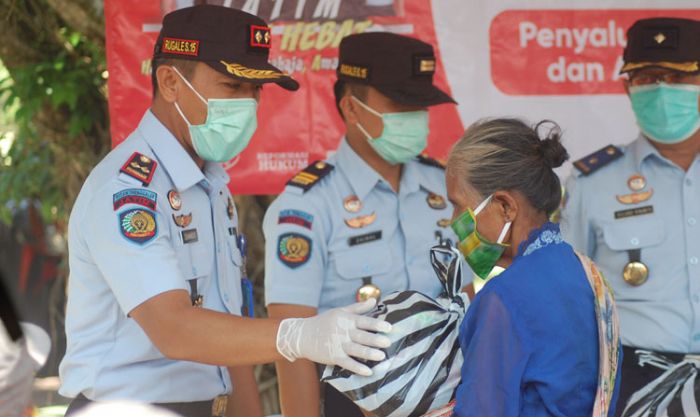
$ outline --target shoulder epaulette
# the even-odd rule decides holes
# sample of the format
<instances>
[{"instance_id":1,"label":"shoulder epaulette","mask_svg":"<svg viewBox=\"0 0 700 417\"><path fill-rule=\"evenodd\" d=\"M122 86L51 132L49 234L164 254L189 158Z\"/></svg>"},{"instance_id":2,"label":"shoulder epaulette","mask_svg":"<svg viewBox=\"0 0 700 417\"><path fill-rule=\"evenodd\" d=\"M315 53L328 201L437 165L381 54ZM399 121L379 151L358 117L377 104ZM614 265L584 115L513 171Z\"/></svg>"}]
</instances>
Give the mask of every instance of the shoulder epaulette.
<instances>
[{"instance_id":1,"label":"shoulder epaulette","mask_svg":"<svg viewBox=\"0 0 700 417\"><path fill-rule=\"evenodd\" d=\"M422 164L438 168L443 170L446 168L446 164L443 162L439 160L431 158L425 155L418 155L417 158L418 162L422 163Z\"/></svg>"},{"instance_id":2,"label":"shoulder epaulette","mask_svg":"<svg viewBox=\"0 0 700 417\"><path fill-rule=\"evenodd\" d=\"M295 175L292 179L287 182L287 185L293 186L301 188L305 192L309 190L323 178L333 171L334 166L324 161L316 161L311 164Z\"/></svg>"},{"instance_id":3,"label":"shoulder epaulette","mask_svg":"<svg viewBox=\"0 0 700 417\"><path fill-rule=\"evenodd\" d=\"M574 162L574 167L576 168L585 176L589 175L594 172L607 165L613 161L621 157L623 153L621 149L613 145L610 145L596 151L589 155Z\"/></svg>"},{"instance_id":4,"label":"shoulder epaulette","mask_svg":"<svg viewBox=\"0 0 700 417\"><path fill-rule=\"evenodd\" d=\"M148 186L152 179L157 166L157 162L151 158L150 158L135 151L119 171L142 182L144 186Z\"/></svg>"}]
</instances>

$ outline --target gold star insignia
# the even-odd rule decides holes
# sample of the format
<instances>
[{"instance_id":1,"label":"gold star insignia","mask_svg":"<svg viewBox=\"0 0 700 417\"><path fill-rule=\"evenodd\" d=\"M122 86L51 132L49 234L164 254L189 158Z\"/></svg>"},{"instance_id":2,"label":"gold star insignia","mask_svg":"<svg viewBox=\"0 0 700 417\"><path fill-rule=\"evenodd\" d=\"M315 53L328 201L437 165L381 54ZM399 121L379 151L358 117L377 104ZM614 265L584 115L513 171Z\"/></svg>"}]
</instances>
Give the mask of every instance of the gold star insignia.
<instances>
[{"instance_id":1,"label":"gold star insignia","mask_svg":"<svg viewBox=\"0 0 700 417\"><path fill-rule=\"evenodd\" d=\"M265 42L267 44L271 43L270 42L270 32L266 32L264 36Z\"/></svg>"},{"instance_id":2,"label":"gold star insignia","mask_svg":"<svg viewBox=\"0 0 700 417\"><path fill-rule=\"evenodd\" d=\"M258 43L261 43L263 35L262 35L260 31L256 31L255 38Z\"/></svg>"},{"instance_id":3,"label":"gold star insignia","mask_svg":"<svg viewBox=\"0 0 700 417\"><path fill-rule=\"evenodd\" d=\"M663 33L659 32L654 38L654 40L658 43L656 44L661 44L666 40L666 36Z\"/></svg>"}]
</instances>

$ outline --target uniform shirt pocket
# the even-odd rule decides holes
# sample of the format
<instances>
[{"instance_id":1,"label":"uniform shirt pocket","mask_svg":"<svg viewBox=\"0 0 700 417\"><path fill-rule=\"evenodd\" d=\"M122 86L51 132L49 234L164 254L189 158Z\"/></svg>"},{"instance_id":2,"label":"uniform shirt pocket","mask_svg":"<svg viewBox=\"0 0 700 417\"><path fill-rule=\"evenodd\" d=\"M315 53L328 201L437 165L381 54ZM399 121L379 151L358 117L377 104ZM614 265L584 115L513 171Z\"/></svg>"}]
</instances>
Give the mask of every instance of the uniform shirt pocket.
<instances>
[{"instance_id":1,"label":"uniform shirt pocket","mask_svg":"<svg viewBox=\"0 0 700 417\"><path fill-rule=\"evenodd\" d=\"M645 219L643 222L622 220L604 225L603 230L603 237L604 241L609 248L615 251L626 251L634 249L641 249L660 245L665 239L666 233L661 219Z\"/></svg>"},{"instance_id":2,"label":"uniform shirt pocket","mask_svg":"<svg viewBox=\"0 0 700 417\"><path fill-rule=\"evenodd\" d=\"M659 270L658 263L653 262L659 258L659 251L666 239L666 230L662 219L648 218L646 219L638 219L620 220L602 225L602 244L599 244L595 258L598 265L612 286L620 300L643 298L663 289L668 283L663 271ZM647 281L639 286L634 286L625 282L623 278L623 271L625 267L634 257L633 250L639 250L639 260L649 268L649 275Z\"/></svg>"},{"instance_id":3,"label":"uniform shirt pocket","mask_svg":"<svg viewBox=\"0 0 700 417\"><path fill-rule=\"evenodd\" d=\"M180 267L186 280L197 278L202 278L210 276L213 264L212 259L212 253L209 252L202 241L184 244L181 239L175 248Z\"/></svg>"},{"instance_id":4,"label":"uniform shirt pocket","mask_svg":"<svg viewBox=\"0 0 700 417\"><path fill-rule=\"evenodd\" d=\"M388 273L390 270L391 263L389 247L384 243L372 245L366 251L359 247L344 250L335 254L335 265L338 276L343 279L348 280L360 279L364 277L373 277Z\"/></svg>"}]
</instances>

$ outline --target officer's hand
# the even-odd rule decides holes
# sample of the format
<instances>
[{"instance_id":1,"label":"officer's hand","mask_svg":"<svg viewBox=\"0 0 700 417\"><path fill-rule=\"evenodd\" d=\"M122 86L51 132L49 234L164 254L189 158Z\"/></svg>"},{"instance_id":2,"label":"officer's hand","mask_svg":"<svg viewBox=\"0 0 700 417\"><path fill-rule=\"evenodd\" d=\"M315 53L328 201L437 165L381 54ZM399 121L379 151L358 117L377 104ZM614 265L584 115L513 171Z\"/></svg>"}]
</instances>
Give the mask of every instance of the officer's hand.
<instances>
[{"instance_id":1,"label":"officer's hand","mask_svg":"<svg viewBox=\"0 0 700 417\"><path fill-rule=\"evenodd\" d=\"M387 333L391 331L391 326L388 322L361 315L370 311L377 302L373 299L360 303L355 304L342 308L333 309L314 317L285 319L281 322L277 336L277 349L282 356L291 361L301 358L328 365L337 365L363 376L368 376L372 374L370 368L358 362L350 357L367 360L378 361L385 359L385 354L376 348L384 348L389 347L391 343L388 337L373 333L378 332Z\"/></svg>"}]
</instances>

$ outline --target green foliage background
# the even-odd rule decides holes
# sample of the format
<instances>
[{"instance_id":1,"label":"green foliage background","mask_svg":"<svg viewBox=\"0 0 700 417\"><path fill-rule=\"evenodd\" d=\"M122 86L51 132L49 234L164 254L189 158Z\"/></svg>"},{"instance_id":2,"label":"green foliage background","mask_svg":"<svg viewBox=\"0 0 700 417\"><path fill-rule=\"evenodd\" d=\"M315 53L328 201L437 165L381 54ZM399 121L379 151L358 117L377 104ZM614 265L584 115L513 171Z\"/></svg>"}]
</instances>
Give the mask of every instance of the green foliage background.
<instances>
[{"instance_id":1,"label":"green foliage background","mask_svg":"<svg viewBox=\"0 0 700 417\"><path fill-rule=\"evenodd\" d=\"M0 139L11 146L0 160L0 220L9 223L12 217L12 208L23 201L39 202L44 220L65 226L72 203L89 171L109 148L106 81L107 77L104 49L104 26L101 2L85 0L0 0L0 49L0 59L6 70L0 73L0 101L2 108Z\"/></svg>"}]
</instances>

